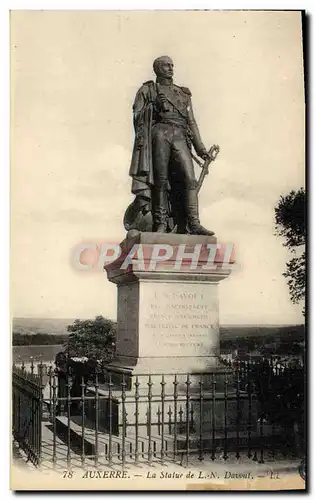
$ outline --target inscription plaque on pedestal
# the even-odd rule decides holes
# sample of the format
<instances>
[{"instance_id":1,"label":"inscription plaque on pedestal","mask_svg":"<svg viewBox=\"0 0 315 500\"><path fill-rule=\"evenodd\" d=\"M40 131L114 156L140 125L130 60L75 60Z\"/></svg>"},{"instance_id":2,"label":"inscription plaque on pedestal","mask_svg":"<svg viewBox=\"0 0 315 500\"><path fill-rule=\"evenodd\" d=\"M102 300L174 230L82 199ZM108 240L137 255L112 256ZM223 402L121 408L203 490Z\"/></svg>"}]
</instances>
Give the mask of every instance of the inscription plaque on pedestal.
<instances>
[{"instance_id":1,"label":"inscription plaque on pedestal","mask_svg":"<svg viewBox=\"0 0 315 500\"><path fill-rule=\"evenodd\" d=\"M142 357L205 356L215 354L218 343L218 311L217 288L216 284L176 283L178 282L160 283L142 282L135 290L135 286L121 287L119 291L119 306L124 299L131 304L140 287L138 319L136 309L129 307L125 312L126 316L118 326L122 325L123 330L119 330L119 340L117 353L126 356L138 355ZM138 339L134 334L138 327ZM128 288L129 297L126 297L126 288ZM125 329L123 323L128 327Z\"/></svg>"}]
</instances>

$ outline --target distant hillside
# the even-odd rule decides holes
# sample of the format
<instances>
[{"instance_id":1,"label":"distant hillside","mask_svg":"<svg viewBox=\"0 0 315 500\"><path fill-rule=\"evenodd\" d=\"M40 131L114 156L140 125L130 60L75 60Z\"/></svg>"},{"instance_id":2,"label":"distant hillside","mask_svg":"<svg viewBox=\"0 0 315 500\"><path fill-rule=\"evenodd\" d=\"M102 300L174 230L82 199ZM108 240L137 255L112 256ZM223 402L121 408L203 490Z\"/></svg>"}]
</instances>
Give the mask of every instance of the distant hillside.
<instances>
[{"instance_id":1,"label":"distant hillside","mask_svg":"<svg viewBox=\"0 0 315 500\"><path fill-rule=\"evenodd\" d=\"M40 346L61 344L65 344L69 337L68 335L56 334L52 335L45 333L28 334L18 333L12 333L12 346L20 346L35 345Z\"/></svg>"},{"instance_id":2,"label":"distant hillside","mask_svg":"<svg viewBox=\"0 0 315 500\"><path fill-rule=\"evenodd\" d=\"M13 318L12 325L12 332L18 334L27 334L31 335L38 334L63 335L68 335L67 326L73 323L75 319L73 318L18 318Z\"/></svg>"},{"instance_id":3,"label":"distant hillside","mask_svg":"<svg viewBox=\"0 0 315 500\"><path fill-rule=\"evenodd\" d=\"M236 325L238 326L220 326L220 336L221 342L227 340L234 340L237 338L260 337L275 337L275 338L288 340L291 339L297 341L303 341L305 337L305 329L304 325L266 325L262 326L246 325L242 326Z\"/></svg>"},{"instance_id":4,"label":"distant hillside","mask_svg":"<svg viewBox=\"0 0 315 500\"><path fill-rule=\"evenodd\" d=\"M265 355L271 354L274 355L304 355L305 349L305 330L303 325L288 325L284 326L267 326L255 327L251 326L237 327L221 327L220 346L221 352L230 353L236 350L243 352L244 355L253 352Z\"/></svg>"}]
</instances>

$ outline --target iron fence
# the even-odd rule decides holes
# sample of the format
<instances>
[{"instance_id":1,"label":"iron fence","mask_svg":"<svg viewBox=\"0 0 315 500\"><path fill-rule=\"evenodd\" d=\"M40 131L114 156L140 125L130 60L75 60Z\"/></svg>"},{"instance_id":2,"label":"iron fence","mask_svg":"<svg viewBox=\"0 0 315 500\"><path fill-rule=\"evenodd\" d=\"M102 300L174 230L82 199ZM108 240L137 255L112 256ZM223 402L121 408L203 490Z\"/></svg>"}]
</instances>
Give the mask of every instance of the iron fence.
<instances>
[{"instance_id":1,"label":"iron fence","mask_svg":"<svg viewBox=\"0 0 315 500\"><path fill-rule=\"evenodd\" d=\"M172 374L141 374L133 375L96 368L87 370L84 363L69 363L57 368L40 366L36 375L32 364L29 374L24 367L13 367L13 436L27 454L29 460L38 465L43 459L57 465L60 461L71 467L75 461L83 466L87 464L119 464L124 466L128 463L174 462L187 465L193 458L215 460L219 457L225 460L232 457L239 459L242 454L259 463L263 463L267 456L300 454L304 437L303 425L304 393L304 365L276 365L269 360L260 363L246 362L227 364L220 369L210 373ZM45 445L43 450L42 430L45 429Z\"/></svg>"},{"instance_id":2,"label":"iron fence","mask_svg":"<svg viewBox=\"0 0 315 500\"><path fill-rule=\"evenodd\" d=\"M23 363L21 367L13 366L12 377L12 426L13 436L21 449L26 453L27 459L36 465L40 465L41 453L42 418L43 402L43 365L39 365L37 373L34 372L33 362L29 371L26 370Z\"/></svg>"}]
</instances>

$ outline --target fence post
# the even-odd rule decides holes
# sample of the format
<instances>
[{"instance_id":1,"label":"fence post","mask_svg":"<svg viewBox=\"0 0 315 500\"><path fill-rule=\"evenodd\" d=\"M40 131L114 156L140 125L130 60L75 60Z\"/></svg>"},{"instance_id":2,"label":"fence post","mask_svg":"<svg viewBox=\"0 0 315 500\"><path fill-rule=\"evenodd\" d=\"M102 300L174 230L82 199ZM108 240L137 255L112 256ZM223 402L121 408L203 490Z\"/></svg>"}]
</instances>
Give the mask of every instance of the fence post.
<instances>
[{"instance_id":1,"label":"fence post","mask_svg":"<svg viewBox=\"0 0 315 500\"><path fill-rule=\"evenodd\" d=\"M178 383L177 376L175 373L174 378L174 383L173 381L174 389L174 427L173 425L174 433L174 438L173 455L173 459L175 463L177 456L177 409L178 389ZM170 406L170 410L171 412L171 408Z\"/></svg>"},{"instance_id":2,"label":"fence post","mask_svg":"<svg viewBox=\"0 0 315 500\"><path fill-rule=\"evenodd\" d=\"M57 414L58 398L58 381L56 373L52 372L51 374L52 380L52 401L50 401L52 408L53 431L53 455L52 459L53 463L53 467L55 467L56 459L56 435L57 431L56 418ZM51 384L51 379L50 382Z\"/></svg>"},{"instance_id":3,"label":"fence post","mask_svg":"<svg viewBox=\"0 0 315 500\"><path fill-rule=\"evenodd\" d=\"M42 452L42 426L43 404L43 392L44 388L43 383L43 369L42 362L40 362L39 367L39 393L38 414L38 421L37 419L38 427L37 435L38 437L38 458L37 462L40 467L41 462Z\"/></svg>"},{"instance_id":4,"label":"fence post","mask_svg":"<svg viewBox=\"0 0 315 500\"><path fill-rule=\"evenodd\" d=\"M139 384L140 386L138 375L136 376L135 387L135 463L137 464L139 460L139 408Z\"/></svg>"},{"instance_id":5,"label":"fence post","mask_svg":"<svg viewBox=\"0 0 315 500\"><path fill-rule=\"evenodd\" d=\"M71 421L71 391L72 379L70 376L69 370L68 368L67 375L66 383L67 391L67 399L66 397L67 405L67 466L70 470L71 466L71 425L70 427Z\"/></svg>"},{"instance_id":6,"label":"fence post","mask_svg":"<svg viewBox=\"0 0 315 500\"><path fill-rule=\"evenodd\" d=\"M215 415L216 415L215 411L216 391L216 376L214 372L212 374L212 382L211 386L212 392L212 443L211 458L213 462L215 459L216 451L215 434L216 428Z\"/></svg>"},{"instance_id":7,"label":"fence post","mask_svg":"<svg viewBox=\"0 0 315 500\"><path fill-rule=\"evenodd\" d=\"M225 372L224 381L224 453L223 457L225 461L228 457L227 450L227 438L228 440L227 431L227 412L228 404L227 406L228 398L228 376L227 372Z\"/></svg>"},{"instance_id":8,"label":"fence post","mask_svg":"<svg viewBox=\"0 0 315 500\"><path fill-rule=\"evenodd\" d=\"M189 411L189 407L190 397L189 390L191 383L189 374L187 374L186 383L185 381L186 389L186 464L188 465L189 460L190 444L190 430Z\"/></svg>"},{"instance_id":9,"label":"fence post","mask_svg":"<svg viewBox=\"0 0 315 500\"><path fill-rule=\"evenodd\" d=\"M164 444L165 446L164 439L164 433L165 417L165 413L164 415L165 409L164 407L165 403L165 382L164 375L162 375L161 386L161 402L162 406L161 415L161 423L162 427L161 434L161 459L162 465L164 462L165 449Z\"/></svg>"},{"instance_id":10,"label":"fence post","mask_svg":"<svg viewBox=\"0 0 315 500\"><path fill-rule=\"evenodd\" d=\"M81 375L81 402L82 428L81 433L82 447L81 464L83 468L85 465L85 420L86 422L85 415L85 382L84 375Z\"/></svg>"},{"instance_id":11,"label":"fence post","mask_svg":"<svg viewBox=\"0 0 315 500\"><path fill-rule=\"evenodd\" d=\"M240 424L240 372L238 368L240 368L239 366L237 369L236 378L237 376L236 383L236 396L237 400L236 402L237 406L236 427L236 459L239 460L240 456L239 450L240 444L240 434L239 436L240 428L239 430Z\"/></svg>"},{"instance_id":12,"label":"fence post","mask_svg":"<svg viewBox=\"0 0 315 500\"><path fill-rule=\"evenodd\" d=\"M112 376L111 372L110 371L108 375L109 379L108 386L108 391L109 411L109 433L108 454L108 458L109 464L111 467L112 463L112 413L112 407L113 409L112 400L112 389L113 385L112 380Z\"/></svg>"},{"instance_id":13,"label":"fence post","mask_svg":"<svg viewBox=\"0 0 315 500\"><path fill-rule=\"evenodd\" d=\"M149 375L148 381L147 386L148 384L148 433L149 431L148 438L148 460L149 464L151 463L152 459L152 435L151 431L152 417L152 413L151 415L152 410L151 406L152 398L152 387L153 383L152 382L151 375Z\"/></svg>"},{"instance_id":14,"label":"fence post","mask_svg":"<svg viewBox=\"0 0 315 500\"><path fill-rule=\"evenodd\" d=\"M203 436L203 401L204 397L203 378L203 374L200 374L199 387L199 455L198 459L201 461L204 460L204 452L203 447L204 449Z\"/></svg>"},{"instance_id":15,"label":"fence post","mask_svg":"<svg viewBox=\"0 0 315 500\"><path fill-rule=\"evenodd\" d=\"M95 379L95 452L94 463L96 467L98 466L99 454L98 444L99 434L99 380L98 373L96 370Z\"/></svg>"}]
</instances>

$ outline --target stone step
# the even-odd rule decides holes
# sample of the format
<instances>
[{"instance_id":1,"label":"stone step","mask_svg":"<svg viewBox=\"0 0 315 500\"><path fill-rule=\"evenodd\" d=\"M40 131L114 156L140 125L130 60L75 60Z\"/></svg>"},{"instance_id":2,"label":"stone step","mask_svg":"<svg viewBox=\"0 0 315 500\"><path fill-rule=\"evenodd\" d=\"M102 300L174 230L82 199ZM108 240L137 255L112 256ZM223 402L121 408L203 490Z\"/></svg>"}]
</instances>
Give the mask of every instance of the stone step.
<instances>
[{"instance_id":1,"label":"stone step","mask_svg":"<svg viewBox=\"0 0 315 500\"><path fill-rule=\"evenodd\" d=\"M79 421L80 420L74 421L75 417L70 420L70 431L68 429L68 425L69 421L67 416L56 417L56 424L57 434L63 436L66 441L68 438L68 433L70 432L70 446L73 452L79 454L83 453L87 456L96 456L96 449L99 455L108 455L109 451L110 441L111 441L112 455L121 455L122 449L124 447L126 454L133 454L134 456L136 442L134 437L125 436L124 438L113 434L112 435L110 440L110 435L102 431L95 432L95 428L91 428L93 423L86 421L83 435L83 428ZM140 454L147 452L147 439L143 436L139 436L138 441L138 449ZM97 437L97 447L96 444L96 435Z\"/></svg>"},{"instance_id":2,"label":"stone step","mask_svg":"<svg viewBox=\"0 0 315 500\"><path fill-rule=\"evenodd\" d=\"M238 446L241 450L252 446L257 448L260 446L271 447L281 440L282 433L280 428L274 429L273 430L269 427L262 436L259 427L252 429L250 435L247 430L238 432L234 429L230 429L227 433L221 430L216 430L214 434L210 433L205 433L202 437L197 433L191 432L189 435L189 448L191 452L200 450L200 443L202 440L202 449L211 451L214 447L217 449L226 447L228 449L234 449ZM177 434L176 439L176 447L178 452L187 448L187 439L186 434ZM163 438L166 443L170 443L173 448L175 439L173 434L164 433ZM162 438L161 434L151 434L151 440L158 444L159 449L161 449ZM128 433L129 438L135 438L135 432L131 429ZM148 443L150 437L142 435L141 440Z\"/></svg>"},{"instance_id":3,"label":"stone step","mask_svg":"<svg viewBox=\"0 0 315 500\"><path fill-rule=\"evenodd\" d=\"M95 456L97 451L100 456L108 456L111 447L111 456L121 456L124 447L126 456L134 457L137 449L138 454L144 458L148 456L149 452L154 456L158 455L163 451L165 455L174 456L174 435L164 433L163 440L164 446L162 451L162 436L156 433L152 433L150 439L147 434L146 428L139 426L138 433L138 437L136 437L135 428L127 428L127 434L125 437L114 435L110 438L109 434L102 431L96 433L94 423L86 420L83 434L82 418L73 416L70 420L70 430L68 426L69 421L67 416L60 416L56 418L57 434L67 441L70 435L70 447L74 453L81 455L84 451L85 456ZM225 449L230 452L235 451L237 447L239 450L251 448L268 447L276 444L279 438L279 434L272 434L261 436L258 428L251 432L250 440L246 431L238 432L229 430L226 435L224 432L216 431L213 438L211 433L205 434L202 438L202 448L204 452L212 452L214 447L217 451ZM176 451L179 456L187 451L187 441L185 433L176 435ZM192 432L189 437L189 453L198 453L200 449L200 436Z\"/></svg>"}]
</instances>

